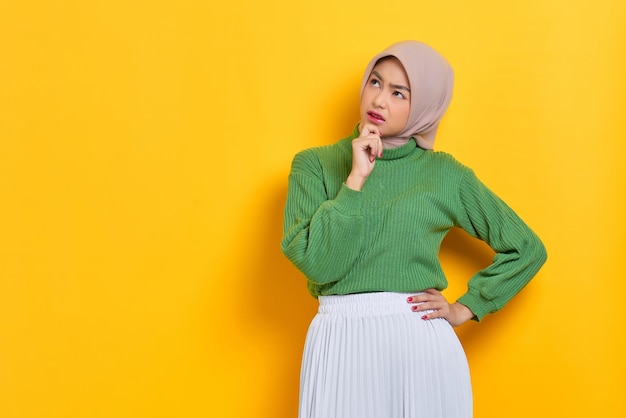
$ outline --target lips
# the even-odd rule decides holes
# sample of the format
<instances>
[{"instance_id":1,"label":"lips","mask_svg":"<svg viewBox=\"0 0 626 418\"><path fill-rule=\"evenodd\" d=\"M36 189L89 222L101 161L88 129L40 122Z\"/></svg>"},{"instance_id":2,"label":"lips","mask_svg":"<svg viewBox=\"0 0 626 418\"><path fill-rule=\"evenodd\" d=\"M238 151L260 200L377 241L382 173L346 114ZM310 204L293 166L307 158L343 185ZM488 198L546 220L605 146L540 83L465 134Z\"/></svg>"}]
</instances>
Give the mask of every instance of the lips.
<instances>
[{"instance_id":1,"label":"lips","mask_svg":"<svg viewBox=\"0 0 626 418\"><path fill-rule=\"evenodd\" d=\"M369 119L373 121L374 122L381 123L385 122L385 121L384 117L380 114L376 112L372 111L368 111L367 114Z\"/></svg>"}]
</instances>

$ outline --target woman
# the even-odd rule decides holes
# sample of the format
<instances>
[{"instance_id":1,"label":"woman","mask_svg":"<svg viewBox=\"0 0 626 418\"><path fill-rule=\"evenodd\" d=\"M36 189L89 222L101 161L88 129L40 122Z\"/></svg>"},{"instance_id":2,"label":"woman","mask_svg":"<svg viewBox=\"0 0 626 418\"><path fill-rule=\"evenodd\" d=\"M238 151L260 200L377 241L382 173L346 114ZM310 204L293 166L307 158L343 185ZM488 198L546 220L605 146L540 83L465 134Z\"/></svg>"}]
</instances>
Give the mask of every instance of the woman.
<instances>
[{"instance_id":1,"label":"woman","mask_svg":"<svg viewBox=\"0 0 626 418\"><path fill-rule=\"evenodd\" d=\"M366 68L361 88L360 121L351 135L333 144L298 152L292 163L284 221L283 252L306 277L309 291L321 304L307 335L301 373L299 418L416 418L466 418L472 415L471 389L466 356L452 328L472 319L477 321L503 307L537 272L546 259L545 249L533 231L468 168L446 153L432 151L437 128L451 100L454 73L446 60L430 46L412 40L394 44L373 58ZM490 245L496 253L492 264L469 279L467 292L452 304L439 292L448 286L437 257L442 239L452 227L459 227Z\"/></svg>"}]
</instances>

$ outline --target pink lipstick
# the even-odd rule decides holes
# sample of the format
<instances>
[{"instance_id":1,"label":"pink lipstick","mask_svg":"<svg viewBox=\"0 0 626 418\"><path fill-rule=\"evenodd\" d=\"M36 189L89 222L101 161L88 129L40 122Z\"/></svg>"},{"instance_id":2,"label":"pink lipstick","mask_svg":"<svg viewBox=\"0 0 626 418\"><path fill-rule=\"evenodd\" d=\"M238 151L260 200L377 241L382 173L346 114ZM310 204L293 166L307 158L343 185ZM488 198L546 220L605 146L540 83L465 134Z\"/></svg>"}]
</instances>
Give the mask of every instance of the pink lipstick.
<instances>
[{"instance_id":1,"label":"pink lipstick","mask_svg":"<svg viewBox=\"0 0 626 418\"><path fill-rule=\"evenodd\" d=\"M372 122L376 124L381 124L385 122L385 120L383 117L383 116L376 112L372 111L368 111L367 114L368 119Z\"/></svg>"}]
</instances>

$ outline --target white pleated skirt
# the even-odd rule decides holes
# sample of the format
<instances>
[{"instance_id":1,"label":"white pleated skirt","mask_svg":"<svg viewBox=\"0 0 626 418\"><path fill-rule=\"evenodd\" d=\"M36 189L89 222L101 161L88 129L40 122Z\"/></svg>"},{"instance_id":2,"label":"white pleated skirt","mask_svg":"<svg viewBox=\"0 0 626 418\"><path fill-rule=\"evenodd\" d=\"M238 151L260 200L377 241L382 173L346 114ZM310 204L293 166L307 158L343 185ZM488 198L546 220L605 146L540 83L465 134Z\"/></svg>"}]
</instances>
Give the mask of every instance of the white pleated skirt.
<instances>
[{"instance_id":1,"label":"white pleated skirt","mask_svg":"<svg viewBox=\"0 0 626 418\"><path fill-rule=\"evenodd\" d=\"M423 313L413 312L406 299L410 294L381 292L351 295L319 297L319 309L308 330L301 368L299 418L470 418L472 414L472 396L468 365L464 351L453 329L445 319L421 320Z\"/></svg>"}]
</instances>

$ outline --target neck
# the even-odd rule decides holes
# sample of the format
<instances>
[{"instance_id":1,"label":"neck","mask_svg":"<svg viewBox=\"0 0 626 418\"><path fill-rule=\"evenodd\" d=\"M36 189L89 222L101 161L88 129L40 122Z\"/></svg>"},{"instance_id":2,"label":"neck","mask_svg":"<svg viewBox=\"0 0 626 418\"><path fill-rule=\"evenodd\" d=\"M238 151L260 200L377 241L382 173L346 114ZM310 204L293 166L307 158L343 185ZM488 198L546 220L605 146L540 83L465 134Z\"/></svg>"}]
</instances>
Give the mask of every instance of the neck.
<instances>
[{"instance_id":1,"label":"neck","mask_svg":"<svg viewBox=\"0 0 626 418\"><path fill-rule=\"evenodd\" d=\"M384 149L388 149L397 148L404 145L408 142L410 138L386 137L388 138L382 138L383 147Z\"/></svg>"}]
</instances>

